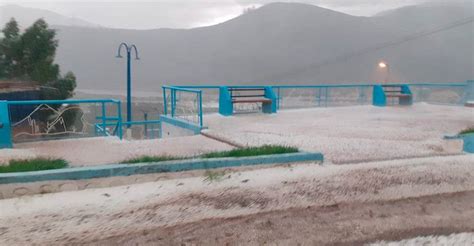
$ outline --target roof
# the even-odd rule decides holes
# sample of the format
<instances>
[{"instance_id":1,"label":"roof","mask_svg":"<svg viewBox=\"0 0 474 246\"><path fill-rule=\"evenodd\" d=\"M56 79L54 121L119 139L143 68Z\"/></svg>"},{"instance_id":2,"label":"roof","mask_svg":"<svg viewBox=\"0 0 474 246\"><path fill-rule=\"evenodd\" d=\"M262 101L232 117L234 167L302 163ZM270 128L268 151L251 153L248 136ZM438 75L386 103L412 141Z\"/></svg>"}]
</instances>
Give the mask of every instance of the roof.
<instances>
[{"instance_id":1,"label":"roof","mask_svg":"<svg viewBox=\"0 0 474 246\"><path fill-rule=\"evenodd\" d=\"M40 86L35 83L31 82L18 81L4 80L0 80L0 93L11 92L27 91L38 90L40 89Z\"/></svg>"}]
</instances>

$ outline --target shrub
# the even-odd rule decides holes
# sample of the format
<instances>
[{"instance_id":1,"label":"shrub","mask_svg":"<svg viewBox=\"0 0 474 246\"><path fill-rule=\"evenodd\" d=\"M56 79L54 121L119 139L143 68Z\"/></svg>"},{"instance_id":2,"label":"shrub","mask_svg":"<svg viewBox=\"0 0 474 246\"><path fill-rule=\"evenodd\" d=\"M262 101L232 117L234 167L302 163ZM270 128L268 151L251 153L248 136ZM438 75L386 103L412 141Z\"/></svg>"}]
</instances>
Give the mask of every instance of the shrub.
<instances>
[{"instance_id":1,"label":"shrub","mask_svg":"<svg viewBox=\"0 0 474 246\"><path fill-rule=\"evenodd\" d=\"M460 135L465 134L474 133L474 126L470 127L469 127L463 130L459 133Z\"/></svg>"},{"instance_id":2,"label":"shrub","mask_svg":"<svg viewBox=\"0 0 474 246\"><path fill-rule=\"evenodd\" d=\"M285 146L275 145L265 145L258 147L249 147L231 150L229 151L213 152L202 155L202 158L213 158L234 157L240 157L255 156L266 155L277 154L294 153L299 152L298 148Z\"/></svg>"},{"instance_id":3,"label":"shrub","mask_svg":"<svg viewBox=\"0 0 474 246\"><path fill-rule=\"evenodd\" d=\"M176 160L185 159L181 157L167 156L141 156L139 157L138 157L123 161L122 163L127 164L145 163L150 162L160 162L165 161Z\"/></svg>"},{"instance_id":4,"label":"shrub","mask_svg":"<svg viewBox=\"0 0 474 246\"><path fill-rule=\"evenodd\" d=\"M67 161L60 159L37 158L36 159L14 160L10 160L8 165L4 166L0 166L0 173L20 172L37 171L44 170L59 169L67 167L68 165Z\"/></svg>"}]
</instances>

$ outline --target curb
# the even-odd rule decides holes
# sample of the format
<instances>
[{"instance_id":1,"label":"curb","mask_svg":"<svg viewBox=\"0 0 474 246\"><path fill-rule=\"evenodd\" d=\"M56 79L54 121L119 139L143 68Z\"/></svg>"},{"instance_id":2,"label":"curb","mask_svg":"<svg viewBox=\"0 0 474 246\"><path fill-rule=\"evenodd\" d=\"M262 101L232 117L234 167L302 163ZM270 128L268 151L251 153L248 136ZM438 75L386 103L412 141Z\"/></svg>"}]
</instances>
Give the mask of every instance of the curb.
<instances>
[{"instance_id":1,"label":"curb","mask_svg":"<svg viewBox=\"0 0 474 246\"><path fill-rule=\"evenodd\" d=\"M136 174L142 174L186 171L204 169L255 165L270 164L278 164L296 162L319 161L323 161L325 157L320 153L313 153L302 152L298 153L256 156L252 157L228 158L196 159L167 161L151 163L129 164L116 164L87 167L81 167L30 172L4 173L0 175L0 184L21 183L56 180L76 180L120 176L128 176Z\"/></svg>"}]
</instances>

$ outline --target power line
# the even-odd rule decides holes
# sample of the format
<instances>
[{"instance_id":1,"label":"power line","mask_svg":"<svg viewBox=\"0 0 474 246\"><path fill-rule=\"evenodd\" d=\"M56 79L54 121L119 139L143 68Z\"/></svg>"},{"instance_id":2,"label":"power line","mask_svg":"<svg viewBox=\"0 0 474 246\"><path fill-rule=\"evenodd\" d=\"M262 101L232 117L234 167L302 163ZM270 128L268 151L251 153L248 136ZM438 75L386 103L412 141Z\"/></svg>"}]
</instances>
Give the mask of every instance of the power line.
<instances>
[{"instance_id":1,"label":"power line","mask_svg":"<svg viewBox=\"0 0 474 246\"><path fill-rule=\"evenodd\" d=\"M353 52L349 52L335 57L322 62L311 64L305 67L282 73L277 76L271 76L275 78L291 75L304 72L310 69L318 69L325 66L338 63L342 61L346 61L352 58L376 51L395 46L411 41L435 34L441 32L451 29L474 22L474 16L472 16L467 18L456 21L447 25L436 28L431 30L419 32L409 35L397 40L385 42L372 47Z\"/></svg>"}]
</instances>

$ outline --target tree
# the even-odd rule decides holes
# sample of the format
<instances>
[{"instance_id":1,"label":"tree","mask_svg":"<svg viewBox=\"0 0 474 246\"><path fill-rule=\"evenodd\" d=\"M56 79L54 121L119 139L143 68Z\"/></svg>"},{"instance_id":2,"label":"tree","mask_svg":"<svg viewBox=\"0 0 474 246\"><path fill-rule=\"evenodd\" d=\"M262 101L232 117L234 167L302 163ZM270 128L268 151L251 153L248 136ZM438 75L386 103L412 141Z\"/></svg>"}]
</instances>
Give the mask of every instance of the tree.
<instances>
[{"instance_id":1,"label":"tree","mask_svg":"<svg viewBox=\"0 0 474 246\"><path fill-rule=\"evenodd\" d=\"M36 21L21 34L16 21L12 18L6 25L2 31L4 36L0 41L0 78L26 80L34 82L42 86L42 99L66 99L73 96L76 85L76 78L72 72L68 72L65 76L60 76L60 69L59 65L54 63L54 60L58 43L55 30L49 28L47 23L42 18Z\"/></svg>"},{"instance_id":2,"label":"tree","mask_svg":"<svg viewBox=\"0 0 474 246\"><path fill-rule=\"evenodd\" d=\"M47 84L43 87L42 92L42 98L46 100L51 99L59 100L63 100L71 97L75 94L73 92L76 87L76 79L75 75L71 72L67 72L65 76L58 79L52 82Z\"/></svg>"},{"instance_id":3,"label":"tree","mask_svg":"<svg viewBox=\"0 0 474 246\"><path fill-rule=\"evenodd\" d=\"M20 62L20 66L23 70L23 73L27 75L29 79L37 82L43 85L59 78L59 66L53 63L58 42L55 38L56 32L48 27L47 23L42 19L38 19L32 26L27 29L21 37L21 43L23 54L23 56Z\"/></svg>"},{"instance_id":4,"label":"tree","mask_svg":"<svg viewBox=\"0 0 474 246\"><path fill-rule=\"evenodd\" d=\"M17 70L18 66L17 66L19 59L21 56L21 50L19 46L20 42L20 34L18 24L13 17L5 26L5 27L2 31L4 35L4 38L0 40L0 77L8 77L6 76L18 73Z\"/></svg>"}]
</instances>

